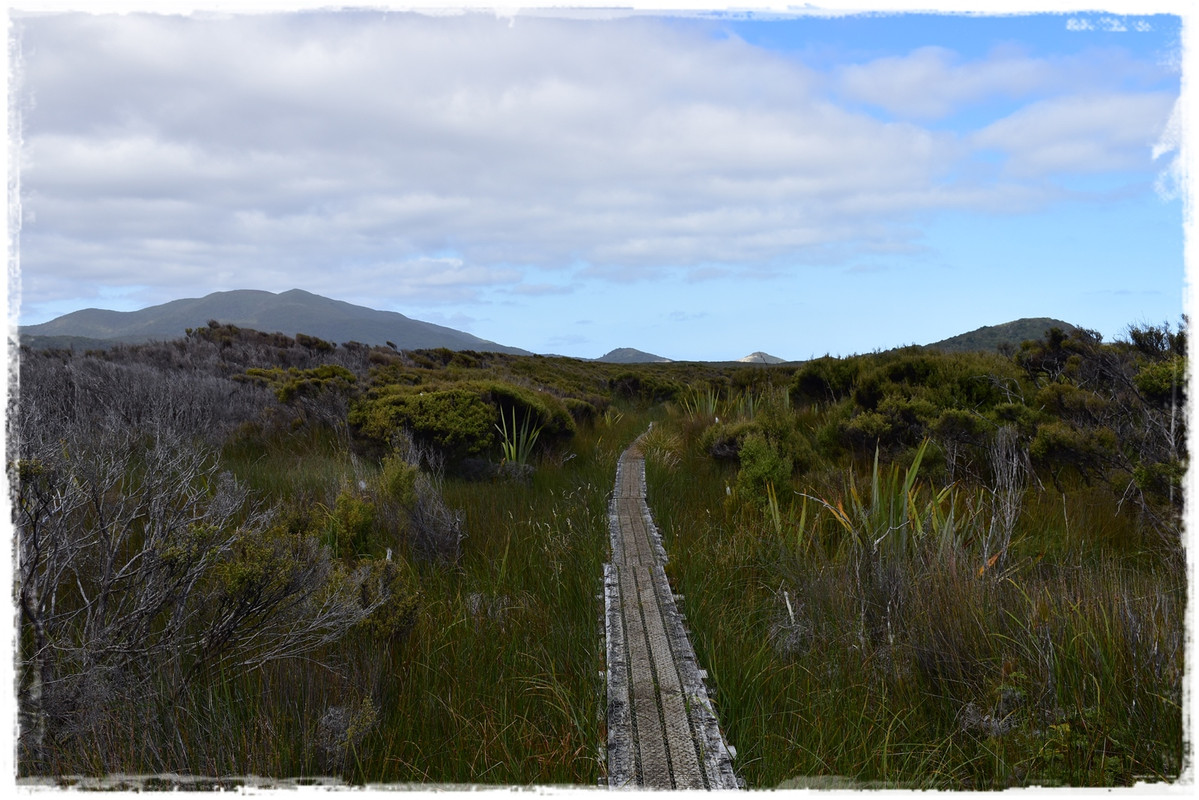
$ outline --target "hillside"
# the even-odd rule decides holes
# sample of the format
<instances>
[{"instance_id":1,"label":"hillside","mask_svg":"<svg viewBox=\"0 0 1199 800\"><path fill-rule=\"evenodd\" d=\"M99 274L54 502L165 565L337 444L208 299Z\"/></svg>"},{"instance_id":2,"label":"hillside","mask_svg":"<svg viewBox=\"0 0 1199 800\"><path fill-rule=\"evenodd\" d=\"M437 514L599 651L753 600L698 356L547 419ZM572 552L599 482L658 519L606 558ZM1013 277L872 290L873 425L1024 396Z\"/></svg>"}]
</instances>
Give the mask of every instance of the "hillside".
<instances>
[{"instance_id":1,"label":"hillside","mask_svg":"<svg viewBox=\"0 0 1199 800\"><path fill-rule=\"evenodd\" d=\"M600 357L596 361L607 363L627 364L640 363L668 363L672 360L632 348L617 348Z\"/></svg>"},{"instance_id":2,"label":"hillside","mask_svg":"<svg viewBox=\"0 0 1199 800\"><path fill-rule=\"evenodd\" d=\"M1024 341L1041 339L1050 328L1057 327L1068 333L1077 329L1075 325L1052 318L1025 318L994 326L984 326L969 332L926 345L928 349L935 349L947 352L994 351L1002 345L1007 344L1017 347Z\"/></svg>"},{"instance_id":3,"label":"hillside","mask_svg":"<svg viewBox=\"0 0 1199 800\"><path fill-rule=\"evenodd\" d=\"M785 359L760 351L756 351L738 360L741 363L772 364L777 364L786 363Z\"/></svg>"},{"instance_id":4,"label":"hillside","mask_svg":"<svg viewBox=\"0 0 1199 800\"><path fill-rule=\"evenodd\" d=\"M401 349L421 349L440 348L524 354L528 351L502 345L447 327L412 319L396 312L376 310L294 289L277 294L256 290L239 290L213 293L201 298L182 299L132 312L123 312L91 308L70 313L45 323L21 327L21 342L35 346L53 346L68 337L130 343L180 338L190 328L200 328L211 320L266 332L302 333L336 343L355 341L372 345L392 344Z\"/></svg>"}]
</instances>

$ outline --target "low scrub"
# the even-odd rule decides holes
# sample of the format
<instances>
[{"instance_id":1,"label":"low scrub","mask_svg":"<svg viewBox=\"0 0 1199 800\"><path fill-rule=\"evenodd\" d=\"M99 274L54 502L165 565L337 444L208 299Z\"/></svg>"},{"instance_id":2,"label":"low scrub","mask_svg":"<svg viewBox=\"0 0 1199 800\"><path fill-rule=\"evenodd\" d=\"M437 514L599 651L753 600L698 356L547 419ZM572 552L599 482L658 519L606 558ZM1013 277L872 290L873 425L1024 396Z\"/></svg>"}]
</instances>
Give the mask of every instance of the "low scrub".
<instances>
[{"instance_id":1,"label":"low scrub","mask_svg":"<svg viewBox=\"0 0 1199 800\"><path fill-rule=\"evenodd\" d=\"M505 442L511 445L515 431L506 438L503 427L538 431L543 444L568 439L575 430L575 422L560 399L546 392L538 392L502 382L461 381L443 384L391 385L374 388L351 409L348 419L360 435L379 444L388 441L399 432L407 432L423 445L436 448L451 462L497 452ZM531 452L531 445L523 454L526 461Z\"/></svg>"}]
</instances>

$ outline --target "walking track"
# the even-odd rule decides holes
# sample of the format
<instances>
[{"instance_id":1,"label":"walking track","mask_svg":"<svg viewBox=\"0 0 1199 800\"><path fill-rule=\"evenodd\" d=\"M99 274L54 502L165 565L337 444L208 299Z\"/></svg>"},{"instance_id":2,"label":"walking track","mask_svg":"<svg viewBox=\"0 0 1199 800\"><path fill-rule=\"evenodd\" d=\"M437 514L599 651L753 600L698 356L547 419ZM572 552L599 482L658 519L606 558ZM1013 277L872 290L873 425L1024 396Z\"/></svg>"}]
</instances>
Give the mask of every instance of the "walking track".
<instances>
[{"instance_id":1,"label":"walking track","mask_svg":"<svg viewBox=\"0 0 1199 800\"><path fill-rule=\"evenodd\" d=\"M664 571L667 557L645 498L645 465L638 439L624 453L619 461L610 513L612 562L604 566L608 712L607 768L609 788L702 789L739 789L732 765L732 753L723 740L704 684L705 672L700 669Z\"/></svg>"}]
</instances>

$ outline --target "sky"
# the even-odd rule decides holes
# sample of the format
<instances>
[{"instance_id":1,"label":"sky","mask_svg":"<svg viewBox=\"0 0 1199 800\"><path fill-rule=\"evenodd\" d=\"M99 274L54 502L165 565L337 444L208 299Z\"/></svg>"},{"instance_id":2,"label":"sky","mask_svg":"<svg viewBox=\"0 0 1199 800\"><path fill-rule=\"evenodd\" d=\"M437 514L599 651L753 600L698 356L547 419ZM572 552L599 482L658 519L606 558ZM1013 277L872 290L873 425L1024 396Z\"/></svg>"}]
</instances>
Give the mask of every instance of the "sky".
<instances>
[{"instance_id":1,"label":"sky","mask_svg":"<svg viewBox=\"0 0 1199 800\"><path fill-rule=\"evenodd\" d=\"M660 11L434 9L419 13L381 3L351 11L260 3L261 13L239 13L220 3L157 7L31 2L10 8L10 238L19 262L7 285L12 321L32 325L84 307L126 310L232 289L303 290L436 323L533 352L593 358L631 346L675 360L729 360L759 351L794 360L922 344L1023 317L1055 317L1116 339L1131 325L1178 323L1185 307L1189 191L1181 145L1191 102L1180 102L1190 18L1184 2L1039 4L1054 14L931 2L937 13L911 13L900 6L824 3L824 12L689 6Z\"/></svg>"}]
</instances>

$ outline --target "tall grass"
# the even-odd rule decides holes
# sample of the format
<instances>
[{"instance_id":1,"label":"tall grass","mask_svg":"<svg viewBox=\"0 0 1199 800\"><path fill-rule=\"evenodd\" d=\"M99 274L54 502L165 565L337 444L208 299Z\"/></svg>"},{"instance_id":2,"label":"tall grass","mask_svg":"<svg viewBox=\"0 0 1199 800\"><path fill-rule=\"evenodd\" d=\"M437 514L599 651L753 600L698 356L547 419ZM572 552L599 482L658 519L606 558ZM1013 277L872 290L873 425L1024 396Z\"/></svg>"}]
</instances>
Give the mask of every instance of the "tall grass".
<instances>
[{"instance_id":1,"label":"tall grass","mask_svg":"<svg viewBox=\"0 0 1199 800\"><path fill-rule=\"evenodd\" d=\"M751 786L894 786L975 789L1034 784L1126 785L1137 780L1168 780L1178 775L1182 759L1181 686L1185 578L1139 553L1132 559L1087 542L1077 527L1093 524L1101 541L1129 541L1132 522L1087 494L1032 498L1019 517L1004 565L986 545L997 513L988 487L934 487L917 478L920 454L905 466L873 465L863 476L815 486L770 487L762 504L728 494L733 474L690 450L673 465L658 459L648 462L650 502L665 534L672 580L686 597L685 608L699 654L716 687L715 703L728 739L739 751L737 769Z\"/></svg>"},{"instance_id":2,"label":"tall grass","mask_svg":"<svg viewBox=\"0 0 1199 800\"><path fill-rule=\"evenodd\" d=\"M200 775L331 776L354 783L596 785L601 774L603 641L598 596L608 547L607 510L618 455L647 424L646 410L634 408L606 415L582 427L566 448L542 453L530 480L473 482L447 477L441 487L446 504L461 513L465 538L457 561L414 560L401 547L389 555L415 599L410 619L358 630L308 659L277 663L249 672L208 674L197 681L169 707L137 710L147 717L124 720L123 749L79 750L51 767L56 774L155 773L181 772ZM226 465L269 500L292 499L311 507L330 506L347 485L366 503L380 469L369 458L352 456L331 433L314 433L255 441L251 436L226 450Z\"/></svg>"},{"instance_id":3,"label":"tall grass","mask_svg":"<svg viewBox=\"0 0 1199 800\"><path fill-rule=\"evenodd\" d=\"M424 611L400 664L404 682L382 713L370 766L360 774L367 781L596 785L600 772L598 757L604 710L600 707L603 654L596 599L607 549L607 503L620 451L645 424L641 414L611 415L577 434L569 450L543 461L529 484L446 483L446 501L464 510L467 540L460 568L423 575Z\"/></svg>"}]
</instances>

